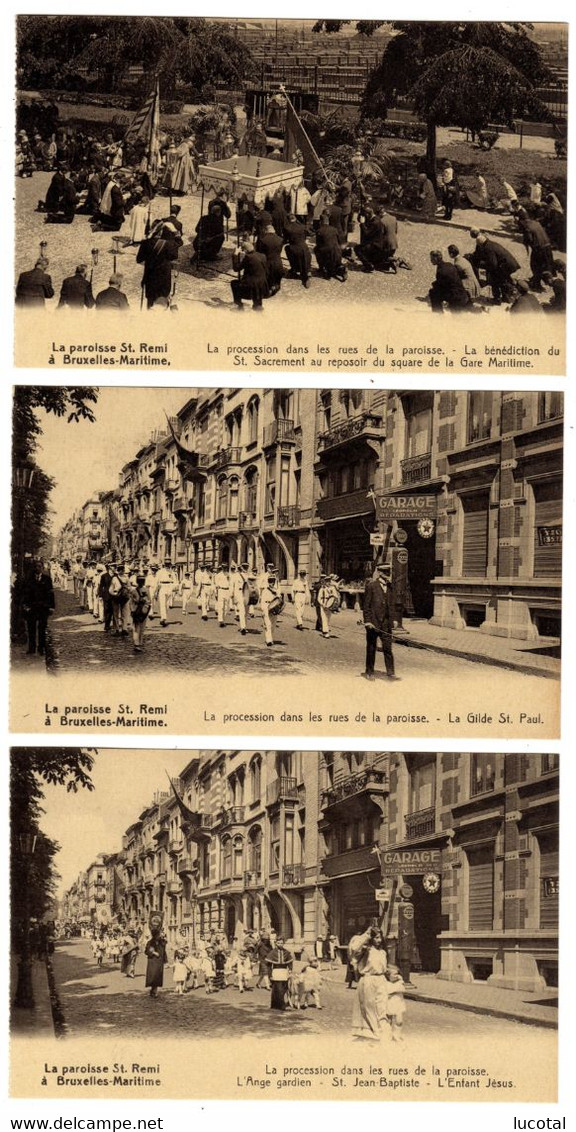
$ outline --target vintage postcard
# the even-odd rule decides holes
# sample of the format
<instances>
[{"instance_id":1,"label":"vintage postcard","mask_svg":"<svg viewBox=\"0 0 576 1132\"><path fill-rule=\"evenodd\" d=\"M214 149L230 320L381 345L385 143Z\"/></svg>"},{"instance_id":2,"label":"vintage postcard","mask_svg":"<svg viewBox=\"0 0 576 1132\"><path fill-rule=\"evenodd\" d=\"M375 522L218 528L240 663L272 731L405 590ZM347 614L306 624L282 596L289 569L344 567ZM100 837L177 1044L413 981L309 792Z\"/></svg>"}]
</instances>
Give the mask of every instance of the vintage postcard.
<instances>
[{"instance_id":1,"label":"vintage postcard","mask_svg":"<svg viewBox=\"0 0 576 1132\"><path fill-rule=\"evenodd\" d=\"M15 953L12 998L11 1093L16 1097L159 1099L194 1098L496 1102L555 1102L558 983L558 854L559 758L553 754L389 753L137 750L37 747L13 749L11 760L12 842L12 921Z\"/></svg>"},{"instance_id":2,"label":"vintage postcard","mask_svg":"<svg viewBox=\"0 0 576 1132\"><path fill-rule=\"evenodd\" d=\"M559 735L562 520L563 394L553 392L219 388L199 389L17 386L14 392L14 447L11 719L13 730L77 736L99 731L183 734L460 737L549 739Z\"/></svg>"},{"instance_id":3,"label":"vintage postcard","mask_svg":"<svg viewBox=\"0 0 576 1132\"><path fill-rule=\"evenodd\" d=\"M15 269L15 362L22 367L53 366L70 374L130 369L303 372L327 376L444 372L565 374L567 101L568 25L563 23L391 22L363 20L225 19L83 15L20 15L17 19L17 115Z\"/></svg>"}]
</instances>

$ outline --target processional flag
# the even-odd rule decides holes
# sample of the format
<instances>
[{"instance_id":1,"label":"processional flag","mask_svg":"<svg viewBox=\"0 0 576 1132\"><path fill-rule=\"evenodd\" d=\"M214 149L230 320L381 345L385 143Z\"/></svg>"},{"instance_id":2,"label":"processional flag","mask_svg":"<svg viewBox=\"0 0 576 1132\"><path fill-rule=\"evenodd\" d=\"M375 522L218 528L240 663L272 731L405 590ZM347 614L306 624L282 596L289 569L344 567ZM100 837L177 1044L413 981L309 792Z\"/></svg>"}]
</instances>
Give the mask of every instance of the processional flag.
<instances>
[{"instance_id":1,"label":"processional flag","mask_svg":"<svg viewBox=\"0 0 576 1132\"><path fill-rule=\"evenodd\" d=\"M196 479L200 481L206 478L206 472L199 468L199 454L187 448L181 444L177 437L171 421L167 414L165 414L170 431L181 463L185 465L187 477L191 479ZM195 477L192 473L196 473Z\"/></svg>"},{"instance_id":2,"label":"processional flag","mask_svg":"<svg viewBox=\"0 0 576 1132\"><path fill-rule=\"evenodd\" d=\"M147 173L157 176L160 162L160 147L159 143L160 125L160 102L159 81L157 80L154 88L139 111L135 115L125 135L124 141L134 142L139 139L145 141L145 156L147 160Z\"/></svg>"},{"instance_id":3,"label":"processional flag","mask_svg":"<svg viewBox=\"0 0 576 1132\"><path fill-rule=\"evenodd\" d=\"M202 828L202 814L198 812L193 811L186 805L176 789L173 779L168 776L180 813L182 830L187 838L198 843L206 840L210 840L210 835L208 831Z\"/></svg>"},{"instance_id":4,"label":"processional flag","mask_svg":"<svg viewBox=\"0 0 576 1132\"><path fill-rule=\"evenodd\" d=\"M287 162L295 163L296 151L299 150L301 154L306 176L310 175L319 170L324 173L323 165L291 101L287 97L287 107L285 125L285 135L283 155Z\"/></svg>"}]
</instances>

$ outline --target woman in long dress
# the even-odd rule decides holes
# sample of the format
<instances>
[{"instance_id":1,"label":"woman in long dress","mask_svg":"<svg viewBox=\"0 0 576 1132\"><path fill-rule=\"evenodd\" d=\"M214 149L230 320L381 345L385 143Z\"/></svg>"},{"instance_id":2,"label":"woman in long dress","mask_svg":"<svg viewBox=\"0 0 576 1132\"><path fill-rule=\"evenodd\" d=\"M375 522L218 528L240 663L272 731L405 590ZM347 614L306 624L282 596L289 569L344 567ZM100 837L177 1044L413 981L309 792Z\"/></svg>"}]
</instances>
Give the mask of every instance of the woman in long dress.
<instances>
[{"instance_id":1,"label":"woman in long dress","mask_svg":"<svg viewBox=\"0 0 576 1132\"><path fill-rule=\"evenodd\" d=\"M198 156L194 146L194 137L192 136L186 139L177 147L172 174L172 193L184 195L192 191L197 179L194 158Z\"/></svg>"},{"instance_id":2,"label":"woman in long dress","mask_svg":"<svg viewBox=\"0 0 576 1132\"><path fill-rule=\"evenodd\" d=\"M163 981L164 967L167 962L167 954L165 938L158 932L154 932L145 947L144 952L147 958L146 977L145 986L150 988L150 997L157 997L159 988L163 985Z\"/></svg>"},{"instance_id":3,"label":"woman in long dress","mask_svg":"<svg viewBox=\"0 0 576 1132\"><path fill-rule=\"evenodd\" d=\"M354 938L350 945L351 953L355 964L358 980L357 994L354 1006L352 1032L354 1037L379 1042L391 1035L387 1015L388 996L386 975L387 959L382 932L378 928L373 926L364 933Z\"/></svg>"}]
</instances>

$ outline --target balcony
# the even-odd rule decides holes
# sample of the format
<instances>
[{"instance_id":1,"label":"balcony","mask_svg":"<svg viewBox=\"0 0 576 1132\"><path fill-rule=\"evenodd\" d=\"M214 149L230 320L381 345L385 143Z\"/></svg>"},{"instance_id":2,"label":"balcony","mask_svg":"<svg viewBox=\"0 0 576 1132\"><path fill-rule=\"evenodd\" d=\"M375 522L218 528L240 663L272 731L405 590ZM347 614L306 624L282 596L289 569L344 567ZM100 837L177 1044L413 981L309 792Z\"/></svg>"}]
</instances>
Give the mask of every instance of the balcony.
<instances>
[{"instance_id":1,"label":"balcony","mask_svg":"<svg viewBox=\"0 0 576 1132\"><path fill-rule=\"evenodd\" d=\"M283 530L300 527L301 512L299 507L294 505L287 506L278 506L276 514L276 526L279 530Z\"/></svg>"},{"instance_id":2,"label":"balcony","mask_svg":"<svg viewBox=\"0 0 576 1132\"><path fill-rule=\"evenodd\" d=\"M401 468L402 484L408 485L425 481L430 479L432 474L431 459L431 453L429 452L424 454L406 459L401 462Z\"/></svg>"},{"instance_id":3,"label":"balcony","mask_svg":"<svg viewBox=\"0 0 576 1132\"><path fill-rule=\"evenodd\" d=\"M183 842L182 838L171 838L168 842L168 853L172 855L177 854L180 852L183 846Z\"/></svg>"},{"instance_id":4,"label":"balcony","mask_svg":"<svg viewBox=\"0 0 576 1132\"><path fill-rule=\"evenodd\" d=\"M270 424L265 426L263 436L263 446L268 447L279 442L288 442L295 443L296 437L294 427L294 421L287 419L276 419Z\"/></svg>"},{"instance_id":5,"label":"balcony","mask_svg":"<svg viewBox=\"0 0 576 1132\"><path fill-rule=\"evenodd\" d=\"M181 485L179 477L172 477L164 482L164 492L172 494L179 490Z\"/></svg>"},{"instance_id":6,"label":"balcony","mask_svg":"<svg viewBox=\"0 0 576 1132\"><path fill-rule=\"evenodd\" d=\"M238 526L239 530L246 530L258 528L259 524L256 512L240 512L238 518Z\"/></svg>"},{"instance_id":7,"label":"balcony","mask_svg":"<svg viewBox=\"0 0 576 1132\"><path fill-rule=\"evenodd\" d=\"M244 889L250 889L257 888L263 884L263 879L260 871L248 870L244 872Z\"/></svg>"},{"instance_id":8,"label":"balcony","mask_svg":"<svg viewBox=\"0 0 576 1132\"><path fill-rule=\"evenodd\" d=\"M267 787L267 791L266 804L269 806L285 800L296 801L298 798L298 787L296 778L282 776L272 781Z\"/></svg>"},{"instance_id":9,"label":"balcony","mask_svg":"<svg viewBox=\"0 0 576 1132\"><path fill-rule=\"evenodd\" d=\"M332 519L344 519L364 515L374 515L374 504L372 495L368 495L368 486L364 488L337 496L318 500L316 506L317 517L324 521Z\"/></svg>"},{"instance_id":10,"label":"balcony","mask_svg":"<svg viewBox=\"0 0 576 1132\"><path fill-rule=\"evenodd\" d=\"M169 896L174 896L179 895L182 891L182 881L172 879L167 882L166 891Z\"/></svg>"},{"instance_id":11,"label":"balcony","mask_svg":"<svg viewBox=\"0 0 576 1132\"><path fill-rule=\"evenodd\" d=\"M405 831L406 841L428 836L434 833L436 824L435 819L435 808L434 806L405 815Z\"/></svg>"},{"instance_id":12,"label":"balcony","mask_svg":"<svg viewBox=\"0 0 576 1132\"><path fill-rule=\"evenodd\" d=\"M283 887L296 887L306 883L306 867L302 864L294 864L292 865L284 865L282 873Z\"/></svg>"},{"instance_id":13,"label":"balcony","mask_svg":"<svg viewBox=\"0 0 576 1132\"><path fill-rule=\"evenodd\" d=\"M179 875L194 875L197 871L197 867L191 857L185 856L186 857L181 857L177 863L177 871Z\"/></svg>"},{"instance_id":14,"label":"balcony","mask_svg":"<svg viewBox=\"0 0 576 1132\"><path fill-rule=\"evenodd\" d=\"M242 806L233 806L224 808L216 815L215 822L222 828L226 828L232 825L240 824L244 823L246 807Z\"/></svg>"},{"instance_id":15,"label":"balcony","mask_svg":"<svg viewBox=\"0 0 576 1132\"><path fill-rule=\"evenodd\" d=\"M383 439L385 435L382 419L378 414L364 413L318 435L318 454L340 446L358 438L371 438Z\"/></svg>"},{"instance_id":16,"label":"balcony","mask_svg":"<svg viewBox=\"0 0 576 1132\"><path fill-rule=\"evenodd\" d=\"M322 792L321 801L321 808L325 810L363 794L374 795L386 795L389 791L389 783L387 774L383 771L371 767L363 771L353 775L348 776L328 789Z\"/></svg>"},{"instance_id":17,"label":"balcony","mask_svg":"<svg viewBox=\"0 0 576 1132\"><path fill-rule=\"evenodd\" d=\"M174 514L181 514L186 512L194 506L184 495L179 494L174 497L172 504L172 509Z\"/></svg>"},{"instance_id":18,"label":"balcony","mask_svg":"<svg viewBox=\"0 0 576 1132\"><path fill-rule=\"evenodd\" d=\"M217 471L231 464L239 464L241 461L241 447L228 447L218 451L214 454L213 461L214 470Z\"/></svg>"},{"instance_id":19,"label":"balcony","mask_svg":"<svg viewBox=\"0 0 576 1132\"><path fill-rule=\"evenodd\" d=\"M322 872L325 877L333 877L364 873L379 869L378 859L372 847L362 846L327 856L322 862Z\"/></svg>"}]
</instances>

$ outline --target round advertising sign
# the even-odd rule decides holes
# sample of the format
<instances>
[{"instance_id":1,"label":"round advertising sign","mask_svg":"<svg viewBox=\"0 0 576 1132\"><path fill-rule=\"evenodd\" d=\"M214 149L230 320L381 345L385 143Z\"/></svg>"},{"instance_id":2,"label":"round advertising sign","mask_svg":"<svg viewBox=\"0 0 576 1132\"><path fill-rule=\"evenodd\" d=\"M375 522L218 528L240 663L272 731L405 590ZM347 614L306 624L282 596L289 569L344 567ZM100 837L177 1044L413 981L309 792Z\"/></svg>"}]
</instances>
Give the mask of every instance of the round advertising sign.
<instances>
[{"instance_id":1,"label":"round advertising sign","mask_svg":"<svg viewBox=\"0 0 576 1132\"><path fill-rule=\"evenodd\" d=\"M408 534L406 530L402 528L398 528L395 533L394 537L395 541L399 545L404 545L408 538Z\"/></svg>"},{"instance_id":2,"label":"round advertising sign","mask_svg":"<svg viewBox=\"0 0 576 1132\"><path fill-rule=\"evenodd\" d=\"M412 897L413 893L413 889L411 885L407 884L402 884L400 887L400 894L403 899L408 900Z\"/></svg>"},{"instance_id":3,"label":"round advertising sign","mask_svg":"<svg viewBox=\"0 0 576 1132\"><path fill-rule=\"evenodd\" d=\"M403 549L398 551L396 559L399 564L404 564L408 562L408 551Z\"/></svg>"}]
</instances>

